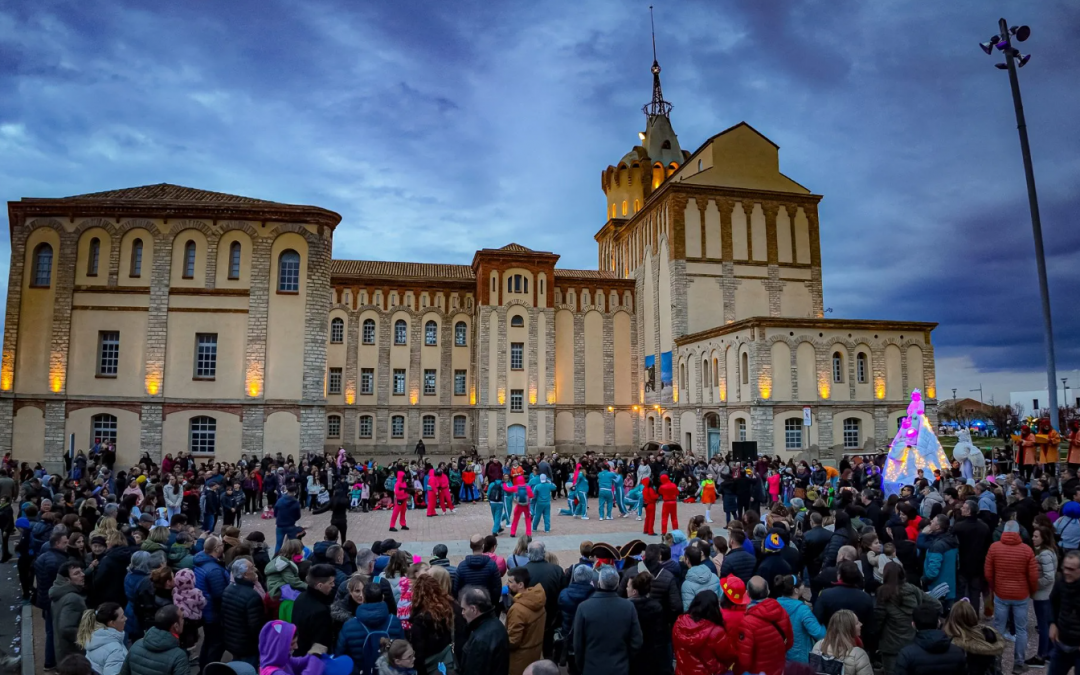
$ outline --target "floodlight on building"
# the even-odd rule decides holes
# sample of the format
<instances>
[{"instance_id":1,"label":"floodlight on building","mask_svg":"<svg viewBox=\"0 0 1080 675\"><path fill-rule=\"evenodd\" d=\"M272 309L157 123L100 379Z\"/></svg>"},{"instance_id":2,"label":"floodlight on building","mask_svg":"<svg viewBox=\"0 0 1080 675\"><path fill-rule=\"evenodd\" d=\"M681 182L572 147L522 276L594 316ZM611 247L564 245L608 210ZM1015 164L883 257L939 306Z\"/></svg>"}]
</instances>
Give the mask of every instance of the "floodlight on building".
<instances>
[{"instance_id":1,"label":"floodlight on building","mask_svg":"<svg viewBox=\"0 0 1080 675\"><path fill-rule=\"evenodd\" d=\"M1015 26L1010 28L1009 32L1016 37L1018 42L1022 42L1027 40L1031 32L1029 26L1023 25L1025 26Z\"/></svg>"},{"instance_id":2,"label":"floodlight on building","mask_svg":"<svg viewBox=\"0 0 1080 675\"><path fill-rule=\"evenodd\" d=\"M987 55L991 55L993 51L995 40L991 38L991 40L983 43L979 43L981 48Z\"/></svg>"}]
</instances>

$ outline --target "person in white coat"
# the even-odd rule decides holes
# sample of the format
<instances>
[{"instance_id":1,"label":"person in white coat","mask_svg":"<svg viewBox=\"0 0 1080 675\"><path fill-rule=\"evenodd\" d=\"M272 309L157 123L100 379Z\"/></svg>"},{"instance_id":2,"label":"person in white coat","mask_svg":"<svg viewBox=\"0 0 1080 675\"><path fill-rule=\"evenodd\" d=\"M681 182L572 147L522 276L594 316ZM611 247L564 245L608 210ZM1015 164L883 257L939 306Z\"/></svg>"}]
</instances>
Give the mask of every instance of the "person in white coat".
<instances>
[{"instance_id":1,"label":"person in white coat","mask_svg":"<svg viewBox=\"0 0 1080 675\"><path fill-rule=\"evenodd\" d=\"M183 497L183 489L175 475L170 475L166 484L163 489L168 520L171 524L172 517L180 513Z\"/></svg>"},{"instance_id":2,"label":"person in white coat","mask_svg":"<svg viewBox=\"0 0 1080 675\"><path fill-rule=\"evenodd\" d=\"M77 642L85 651L88 660L97 675L118 675L121 671L127 655L124 631L126 619L122 606L112 602L104 602L95 610L86 610L79 627Z\"/></svg>"}]
</instances>

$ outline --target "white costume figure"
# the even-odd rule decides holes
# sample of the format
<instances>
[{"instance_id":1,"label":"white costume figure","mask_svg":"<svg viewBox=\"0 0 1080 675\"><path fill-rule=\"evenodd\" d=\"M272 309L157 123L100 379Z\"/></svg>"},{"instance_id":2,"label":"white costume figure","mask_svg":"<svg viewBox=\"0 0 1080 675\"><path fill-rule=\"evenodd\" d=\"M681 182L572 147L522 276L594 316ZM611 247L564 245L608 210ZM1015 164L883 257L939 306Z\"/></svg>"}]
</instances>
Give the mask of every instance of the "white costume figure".
<instances>
[{"instance_id":1,"label":"white costume figure","mask_svg":"<svg viewBox=\"0 0 1080 675\"><path fill-rule=\"evenodd\" d=\"M966 429L958 431L958 441L953 451L953 458L960 463L962 476L965 482L969 479L980 479L985 476L986 461L982 451L971 442L970 432Z\"/></svg>"},{"instance_id":2,"label":"white costume figure","mask_svg":"<svg viewBox=\"0 0 1080 675\"><path fill-rule=\"evenodd\" d=\"M885 465L883 480L886 495L895 494L905 485L913 485L918 476L918 470L922 469L924 478L933 482L933 471L940 470L943 474L950 469L950 464L938 440L925 416L925 410L920 391L916 388L911 395L911 402L907 409L907 416L903 421L891 445Z\"/></svg>"}]
</instances>

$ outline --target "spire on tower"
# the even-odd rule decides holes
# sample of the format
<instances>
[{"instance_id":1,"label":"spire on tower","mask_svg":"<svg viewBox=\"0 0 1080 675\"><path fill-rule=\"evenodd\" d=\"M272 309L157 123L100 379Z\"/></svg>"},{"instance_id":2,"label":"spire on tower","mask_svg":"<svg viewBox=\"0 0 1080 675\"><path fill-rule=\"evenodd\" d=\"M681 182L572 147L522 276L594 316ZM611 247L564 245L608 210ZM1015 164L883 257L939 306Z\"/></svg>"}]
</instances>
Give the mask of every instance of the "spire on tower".
<instances>
[{"instance_id":1,"label":"spire on tower","mask_svg":"<svg viewBox=\"0 0 1080 675\"><path fill-rule=\"evenodd\" d=\"M650 119L659 116L667 117L673 107L672 104L664 100L662 90L660 79L661 68L658 62L656 55L655 28L653 18L653 6L650 4L650 21L652 37L652 43L654 59L651 69L653 76L653 93L651 102L643 106L643 112Z\"/></svg>"}]
</instances>

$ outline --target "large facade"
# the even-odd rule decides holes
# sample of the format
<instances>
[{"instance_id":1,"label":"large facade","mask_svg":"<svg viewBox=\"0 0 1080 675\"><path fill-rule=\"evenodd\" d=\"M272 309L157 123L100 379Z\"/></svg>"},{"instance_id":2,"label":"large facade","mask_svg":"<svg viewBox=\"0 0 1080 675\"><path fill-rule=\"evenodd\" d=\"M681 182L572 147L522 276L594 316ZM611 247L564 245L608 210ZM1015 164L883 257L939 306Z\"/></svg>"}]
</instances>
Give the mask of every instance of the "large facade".
<instances>
[{"instance_id":1,"label":"large facade","mask_svg":"<svg viewBox=\"0 0 1080 675\"><path fill-rule=\"evenodd\" d=\"M559 256L514 244L477 251L470 265L331 260L332 236L341 216L321 208L283 204L163 184L56 199L25 199L9 203L12 253L0 380L0 446L20 459L57 465L70 445L84 450L96 439L116 439L120 463L182 450L233 461L242 453L299 453L343 446L359 455L401 455L422 439L431 454L477 447L482 452L632 450L648 439L677 441L701 454L728 450L732 441L755 440L761 453L797 453L810 448L825 456L872 447L891 439L911 389L921 388L931 405L936 397L930 323L824 319L817 196L779 172L778 147L744 122L709 139L693 154L681 150L660 91L658 65L641 143L601 174L607 220L597 234L598 270L556 268ZM809 407L815 424L803 428L803 409Z\"/></svg>"}]
</instances>

